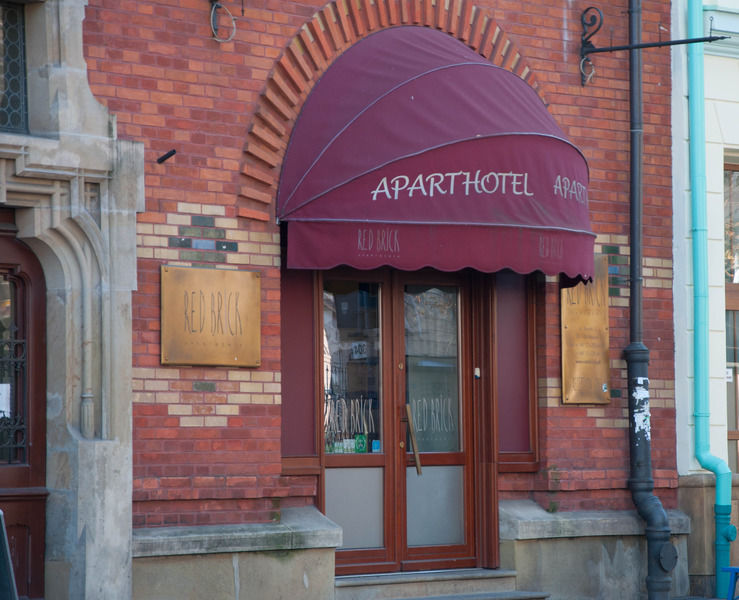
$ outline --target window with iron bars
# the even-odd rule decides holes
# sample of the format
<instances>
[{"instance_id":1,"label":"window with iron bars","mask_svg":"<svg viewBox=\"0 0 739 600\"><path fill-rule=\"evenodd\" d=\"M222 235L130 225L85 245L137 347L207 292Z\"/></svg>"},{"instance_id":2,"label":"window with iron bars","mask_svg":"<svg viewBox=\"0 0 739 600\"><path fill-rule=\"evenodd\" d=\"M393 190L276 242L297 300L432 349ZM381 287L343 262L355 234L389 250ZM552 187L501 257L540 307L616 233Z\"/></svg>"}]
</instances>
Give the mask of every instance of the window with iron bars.
<instances>
[{"instance_id":1,"label":"window with iron bars","mask_svg":"<svg viewBox=\"0 0 739 600\"><path fill-rule=\"evenodd\" d=\"M0 72L2 76L0 80L0 131L18 133L28 133L27 95L26 90L25 43L24 10L22 5L13 3L0 2Z\"/></svg>"},{"instance_id":2,"label":"window with iron bars","mask_svg":"<svg viewBox=\"0 0 739 600\"><path fill-rule=\"evenodd\" d=\"M25 288L22 280L15 276L11 270L0 268L0 464L24 463L27 459L28 440L27 395L27 345L23 330L25 317L23 308Z\"/></svg>"}]
</instances>

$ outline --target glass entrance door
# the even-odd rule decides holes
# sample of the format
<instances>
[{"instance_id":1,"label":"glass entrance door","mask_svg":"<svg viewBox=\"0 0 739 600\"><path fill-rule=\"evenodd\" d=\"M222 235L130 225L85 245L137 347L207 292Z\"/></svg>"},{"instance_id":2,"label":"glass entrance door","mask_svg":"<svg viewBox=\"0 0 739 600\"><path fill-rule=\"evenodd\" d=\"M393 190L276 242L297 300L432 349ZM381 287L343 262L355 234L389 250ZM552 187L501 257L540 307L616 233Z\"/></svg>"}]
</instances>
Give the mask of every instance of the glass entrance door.
<instances>
[{"instance_id":1,"label":"glass entrance door","mask_svg":"<svg viewBox=\"0 0 739 600\"><path fill-rule=\"evenodd\" d=\"M425 278L384 272L358 278L325 276L323 288L323 331L324 502L326 514L344 528L344 542L337 555L337 573L427 569L474 565L472 514L469 385L461 375L467 358L466 289L461 279L436 273Z\"/></svg>"}]
</instances>

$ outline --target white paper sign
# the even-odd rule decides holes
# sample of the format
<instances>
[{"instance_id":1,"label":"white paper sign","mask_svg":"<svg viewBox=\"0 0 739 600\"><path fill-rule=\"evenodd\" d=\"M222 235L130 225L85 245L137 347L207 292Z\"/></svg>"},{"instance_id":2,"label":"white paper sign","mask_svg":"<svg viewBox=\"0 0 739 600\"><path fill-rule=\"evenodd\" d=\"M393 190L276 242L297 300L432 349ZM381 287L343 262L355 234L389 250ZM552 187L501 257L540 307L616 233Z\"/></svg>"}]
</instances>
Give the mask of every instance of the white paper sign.
<instances>
[{"instance_id":1,"label":"white paper sign","mask_svg":"<svg viewBox=\"0 0 739 600\"><path fill-rule=\"evenodd\" d=\"M352 342L351 349L351 359L363 359L368 357L368 345L366 341L359 342Z\"/></svg>"},{"instance_id":2,"label":"white paper sign","mask_svg":"<svg viewBox=\"0 0 739 600\"><path fill-rule=\"evenodd\" d=\"M3 416L10 417L11 386L10 383L0 383L0 417Z\"/></svg>"}]
</instances>

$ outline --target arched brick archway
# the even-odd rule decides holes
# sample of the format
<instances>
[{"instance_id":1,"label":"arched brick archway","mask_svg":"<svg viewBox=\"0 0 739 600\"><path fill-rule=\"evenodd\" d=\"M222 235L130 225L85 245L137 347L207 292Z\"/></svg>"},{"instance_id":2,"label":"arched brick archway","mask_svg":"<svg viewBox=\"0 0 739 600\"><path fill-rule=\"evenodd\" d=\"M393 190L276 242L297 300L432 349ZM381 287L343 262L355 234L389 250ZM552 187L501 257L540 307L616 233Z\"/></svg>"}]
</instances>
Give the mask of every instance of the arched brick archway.
<instances>
[{"instance_id":1,"label":"arched brick archway","mask_svg":"<svg viewBox=\"0 0 739 600\"><path fill-rule=\"evenodd\" d=\"M486 10L475 5L469 0L451 0L448 4L439 0L334 0L312 16L292 39L275 65L259 99L253 123L247 137L242 173L243 177L239 200L238 213L243 218L266 222L274 216L274 202L284 153L302 104L315 83L344 50L371 33L395 26L412 25L434 28L454 36L494 64L510 71L522 78L543 97L535 76L515 44Z\"/></svg>"}]
</instances>

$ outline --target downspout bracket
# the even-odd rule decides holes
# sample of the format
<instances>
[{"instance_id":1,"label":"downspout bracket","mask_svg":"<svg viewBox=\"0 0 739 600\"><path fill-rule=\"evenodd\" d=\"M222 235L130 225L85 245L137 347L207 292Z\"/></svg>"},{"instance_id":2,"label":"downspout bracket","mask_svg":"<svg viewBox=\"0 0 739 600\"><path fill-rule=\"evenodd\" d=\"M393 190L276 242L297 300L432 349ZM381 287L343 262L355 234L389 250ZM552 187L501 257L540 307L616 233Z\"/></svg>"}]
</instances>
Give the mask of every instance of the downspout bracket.
<instances>
[{"instance_id":1,"label":"downspout bracket","mask_svg":"<svg viewBox=\"0 0 739 600\"><path fill-rule=\"evenodd\" d=\"M661 547L659 554L659 559L660 565L665 572L670 572L676 567L678 555L677 551L673 544L668 542Z\"/></svg>"}]
</instances>

